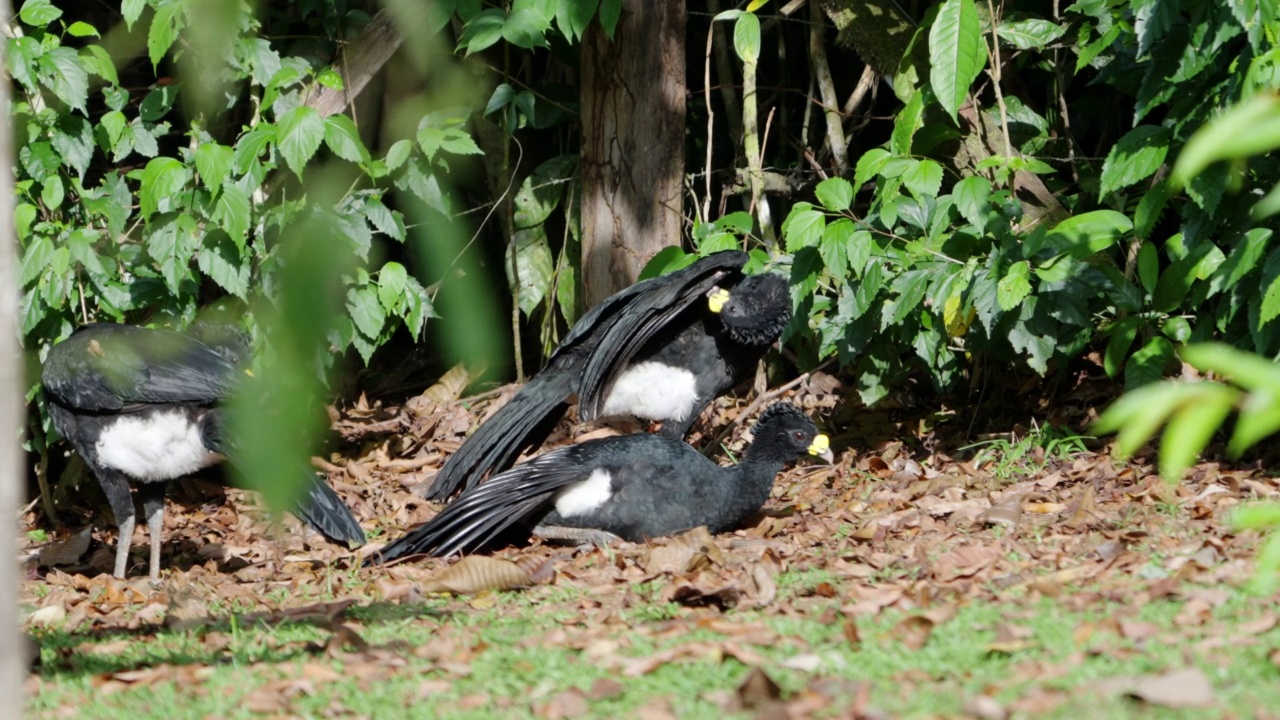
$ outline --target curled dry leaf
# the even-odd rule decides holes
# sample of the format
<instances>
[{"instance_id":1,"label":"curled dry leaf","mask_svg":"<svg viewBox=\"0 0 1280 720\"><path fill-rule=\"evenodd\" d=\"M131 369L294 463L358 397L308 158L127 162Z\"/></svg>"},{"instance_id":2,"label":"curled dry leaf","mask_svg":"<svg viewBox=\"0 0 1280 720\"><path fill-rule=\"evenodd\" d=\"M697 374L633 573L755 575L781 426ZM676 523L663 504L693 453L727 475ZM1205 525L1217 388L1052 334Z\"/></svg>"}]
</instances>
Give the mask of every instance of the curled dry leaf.
<instances>
[{"instance_id":1,"label":"curled dry leaf","mask_svg":"<svg viewBox=\"0 0 1280 720\"><path fill-rule=\"evenodd\" d=\"M535 584L529 572L516 563L508 560L480 555L468 555L423 581L423 592L432 593L474 594L488 590L506 590L526 587Z\"/></svg>"},{"instance_id":2,"label":"curled dry leaf","mask_svg":"<svg viewBox=\"0 0 1280 720\"><path fill-rule=\"evenodd\" d=\"M780 702L782 697L781 689L775 681L758 666L752 668L736 690L736 698L738 707L742 709L755 710L760 709L769 704Z\"/></svg>"},{"instance_id":3,"label":"curled dry leaf","mask_svg":"<svg viewBox=\"0 0 1280 720\"><path fill-rule=\"evenodd\" d=\"M428 415L461 397L462 393L470 382L473 375L463 363L458 363L449 370L434 384L418 396L413 398L406 402L405 407L416 415L421 416Z\"/></svg>"},{"instance_id":4,"label":"curled dry leaf","mask_svg":"<svg viewBox=\"0 0 1280 720\"><path fill-rule=\"evenodd\" d=\"M1215 697L1208 679L1198 668L1189 668L1160 675L1135 678L1132 687L1126 692L1148 703L1165 707L1174 708L1206 707L1214 703Z\"/></svg>"},{"instance_id":5,"label":"curled dry leaf","mask_svg":"<svg viewBox=\"0 0 1280 720\"><path fill-rule=\"evenodd\" d=\"M705 525L668 539L661 545L652 549L646 563L646 568L650 574L654 576L665 573L679 575L697 571L713 563L720 565L724 565L724 557Z\"/></svg>"}]
</instances>

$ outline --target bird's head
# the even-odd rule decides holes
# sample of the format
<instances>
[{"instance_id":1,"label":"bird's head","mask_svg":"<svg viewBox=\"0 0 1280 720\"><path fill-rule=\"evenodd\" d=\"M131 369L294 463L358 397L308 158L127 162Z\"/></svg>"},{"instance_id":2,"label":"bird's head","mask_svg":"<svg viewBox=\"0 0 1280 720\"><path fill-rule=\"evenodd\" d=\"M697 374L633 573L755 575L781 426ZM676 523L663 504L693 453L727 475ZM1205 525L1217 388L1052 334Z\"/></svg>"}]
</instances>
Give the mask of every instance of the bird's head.
<instances>
[{"instance_id":1,"label":"bird's head","mask_svg":"<svg viewBox=\"0 0 1280 720\"><path fill-rule=\"evenodd\" d=\"M766 452L775 453L788 459L801 457L805 455L820 457L830 463L834 461L829 438L819 432L812 420L800 409L790 403L776 403L765 410L753 428L752 448L759 446Z\"/></svg>"},{"instance_id":2,"label":"bird's head","mask_svg":"<svg viewBox=\"0 0 1280 720\"><path fill-rule=\"evenodd\" d=\"M719 316L730 337L737 342L753 346L767 345L777 340L793 316L786 278L773 273L763 273L745 278L730 290L716 288L709 296L708 307Z\"/></svg>"}]
</instances>

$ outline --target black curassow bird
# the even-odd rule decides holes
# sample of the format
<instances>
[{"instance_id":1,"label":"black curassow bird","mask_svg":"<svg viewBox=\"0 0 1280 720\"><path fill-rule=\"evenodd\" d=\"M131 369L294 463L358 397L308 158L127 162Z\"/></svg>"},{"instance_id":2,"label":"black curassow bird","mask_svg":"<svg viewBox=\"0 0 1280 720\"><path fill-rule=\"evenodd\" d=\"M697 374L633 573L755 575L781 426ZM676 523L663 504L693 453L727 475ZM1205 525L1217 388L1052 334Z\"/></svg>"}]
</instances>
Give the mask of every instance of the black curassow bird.
<instances>
[{"instance_id":1,"label":"black curassow bird","mask_svg":"<svg viewBox=\"0 0 1280 720\"><path fill-rule=\"evenodd\" d=\"M512 529L527 533L543 527L603 531L633 543L706 525L712 534L734 529L762 507L769 497L775 477L787 463L809 453L833 461L827 437L819 434L813 422L792 404L778 403L767 408L753 428L754 437L742 461L734 467L721 467L682 441L645 433L597 439L554 450L499 474L463 494L433 518L366 559L365 567L416 553L440 557L478 551Z\"/></svg>"},{"instance_id":2,"label":"black curassow bird","mask_svg":"<svg viewBox=\"0 0 1280 720\"><path fill-rule=\"evenodd\" d=\"M150 577L158 579L165 492L169 482L221 461L226 453L234 459L234 443L224 432L223 412L218 405L232 396L239 378L238 365L247 358L248 346L237 332L222 332L210 346L186 334L127 325L93 324L78 328L71 336L51 348L41 374L51 419L58 432L72 444L103 487L119 529L114 575L124 577L136 515L129 484L136 484L150 533ZM365 535L348 507L322 479L312 474L293 512L327 539L347 546L365 543Z\"/></svg>"},{"instance_id":3,"label":"black curassow bird","mask_svg":"<svg viewBox=\"0 0 1280 720\"><path fill-rule=\"evenodd\" d=\"M436 476L427 496L438 501L477 485L486 475L508 469L523 450L542 442L576 396L579 418L584 422L617 415L662 421L661 436L682 439L705 406L745 378L791 320L791 304L785 278L771 273L745 277L740 272L747 259L746 253L729 251L712 254L668 275L642 281L607 298L579 320L548 360L547 366L467 439Z\"/></svg>"}]
</instances>

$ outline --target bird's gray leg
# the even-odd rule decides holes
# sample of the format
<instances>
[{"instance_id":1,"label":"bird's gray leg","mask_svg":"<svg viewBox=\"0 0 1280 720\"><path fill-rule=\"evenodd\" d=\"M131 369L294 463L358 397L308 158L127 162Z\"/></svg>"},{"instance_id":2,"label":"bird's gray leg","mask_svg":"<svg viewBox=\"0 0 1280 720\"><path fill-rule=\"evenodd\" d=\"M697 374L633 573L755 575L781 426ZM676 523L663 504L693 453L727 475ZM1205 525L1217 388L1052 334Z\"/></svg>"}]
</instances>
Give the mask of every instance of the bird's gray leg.
<instances>
[{"instance_id":1,"label":"bird's gray leg","mask_svg":"<svg viewBox=\"0 0 1280 720\"><path fill-rule=\"evenodd\" d=\"M163 482L142 483L139 487L139 493L142 497L143 509L147 521L150 543L149 569L151 581L159 580L160 568L162 535L164 516L164 497L167 483Z\"/></svg>"},{"instance_id":2,"label":"bird's gray leg","mask_svg":"<svg viewBox=\"0 0 1280 720\"><path fill-rule=\"evenodd\" d=\"M125 577L131 538L136 524L136 513L128 482L124 475L116 471L108 469L100 469L95 473L110 505L118 530L118 544L113 575L120 578Z\"/></svg>"},{"instance_id":3,"label":"bird's gray leg","mask_svg":"<svg viewBox=\"0 0 1280 720\"><path fill-rule=\"evenodd\" d=\"M544 539L572 542L579 545L592 544L603 547L620 540L619 536L604 530L597 529L544 525L538 525L532 533Z\"/></svg>"}]
</instances>

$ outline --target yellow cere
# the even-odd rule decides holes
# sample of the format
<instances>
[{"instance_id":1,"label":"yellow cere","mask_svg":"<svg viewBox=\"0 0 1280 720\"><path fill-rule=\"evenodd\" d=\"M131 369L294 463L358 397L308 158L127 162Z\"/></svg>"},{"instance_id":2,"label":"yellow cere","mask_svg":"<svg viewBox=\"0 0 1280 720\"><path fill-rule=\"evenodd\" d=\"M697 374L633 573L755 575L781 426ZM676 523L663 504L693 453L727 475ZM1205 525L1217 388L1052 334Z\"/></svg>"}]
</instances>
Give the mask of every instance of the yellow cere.
<instances>
[{"instance_id":1,"label":"yellow cere","mask_svg":"<svg viewBox=\"0 0 1280 720\"><path fill-rule=\"evenodd\" d=\"M827 452L830 448L830 443L829 439L826 435L818 434L808 449L809 454L817 456Z\"/></svg>"},{"instance_id":2,"label":"yellow cere","mask_svg":"<svg viewBox=\"0 0 1280 720\"><path fill-rule=\"evenodd\" d=\"M718 287L708 298L708 305L710 310L714 313L720 313L724 306L731 297L729 291Z\"/></svg>"}]
</instances>

